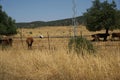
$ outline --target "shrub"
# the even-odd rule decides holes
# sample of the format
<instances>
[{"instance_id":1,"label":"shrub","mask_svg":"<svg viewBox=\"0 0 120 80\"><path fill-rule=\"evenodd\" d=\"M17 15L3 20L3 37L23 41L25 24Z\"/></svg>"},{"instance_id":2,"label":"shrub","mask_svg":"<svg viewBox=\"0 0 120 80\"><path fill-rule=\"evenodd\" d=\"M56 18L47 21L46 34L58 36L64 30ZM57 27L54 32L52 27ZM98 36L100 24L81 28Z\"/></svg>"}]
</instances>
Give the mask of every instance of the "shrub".
<instances>
[{"instance_id":1,"label":"shrub","mask_svg":"<svg viewBox=\"0 0 120 80\"><path fill-rule=\"evenodd\" d=\"M69 51L73 51L74 50L77 54L81 54L79 53L83 54L84 51L87 51L89 53L94 53L95 51L95 49L92 43L85 38L81 36L79 37L71 38L69 41L68 45L69 49Z\"/></svg>"},{"instance_id":2,"label":"shrub","mask_svg":"<svg viewBox=\"0 0 120 80\"><path fill-rule=\"evenodd\" d=\"M29 32L29 34L32 34L32 32Z\"/></svg>"}]
</instances>

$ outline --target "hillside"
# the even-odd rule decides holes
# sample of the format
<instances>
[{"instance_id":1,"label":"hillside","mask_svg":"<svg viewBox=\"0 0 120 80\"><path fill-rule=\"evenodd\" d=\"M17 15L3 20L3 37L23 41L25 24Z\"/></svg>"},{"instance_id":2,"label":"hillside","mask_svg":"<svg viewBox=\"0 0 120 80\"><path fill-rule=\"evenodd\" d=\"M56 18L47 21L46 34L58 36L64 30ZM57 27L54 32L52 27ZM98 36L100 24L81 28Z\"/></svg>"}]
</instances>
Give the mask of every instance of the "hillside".
<instances>
[{"instance_id":1,"label":"hillside","mask_svg":"<svg viewBox=\"0 0 120 80\"><path fill-rule=\"evenodd\" d=\"M17 27L29 27L27 28L31 27L32 28L37 27L50 26L67 26L72 25L72 18L68 18L66 19L59 20L44 22L46 21L37 21L25 23L24 22L22 23L16 23ZM76 17L77 23L80 24L84 24L85 20L83 16L78 16L80 17Z\"/></svg>"}]
</instances>

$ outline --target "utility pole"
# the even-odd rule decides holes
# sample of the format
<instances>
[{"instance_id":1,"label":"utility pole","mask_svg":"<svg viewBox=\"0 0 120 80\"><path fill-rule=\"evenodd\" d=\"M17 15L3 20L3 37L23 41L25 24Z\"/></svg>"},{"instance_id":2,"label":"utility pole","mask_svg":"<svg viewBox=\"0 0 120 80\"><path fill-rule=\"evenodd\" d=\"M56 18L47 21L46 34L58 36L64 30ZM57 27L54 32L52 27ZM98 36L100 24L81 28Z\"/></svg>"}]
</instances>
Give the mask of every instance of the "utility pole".
<instances>
[{"instance_id":1,"label":"utility pole","mask_svg":"<svg viewBox=\"0 0 120 80\"><path fill-rule=\"evenodd\" d=\"M77 13L76 4L75 0L72 0L73 6L72 8L73 12L73 16L72 21L73 31L74 33L73 32L73 37L76 37L77 35L77 24L76 15Z\"/></svg>"}]
</instances>

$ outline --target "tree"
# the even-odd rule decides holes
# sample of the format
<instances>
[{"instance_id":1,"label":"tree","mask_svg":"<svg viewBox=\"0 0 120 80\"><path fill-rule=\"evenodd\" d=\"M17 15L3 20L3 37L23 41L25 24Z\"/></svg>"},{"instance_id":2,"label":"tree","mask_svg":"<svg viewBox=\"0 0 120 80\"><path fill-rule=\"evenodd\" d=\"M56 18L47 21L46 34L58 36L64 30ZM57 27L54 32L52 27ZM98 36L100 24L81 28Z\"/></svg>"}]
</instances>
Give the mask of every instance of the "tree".
<instances>
[{"instance_id":1,"label":"tree","mask_svg":"<svg viewBox=\"0 0 120 80\"><path fill-rule=\"evenodd\" d=\"M2 11L2 6L0 4L0 34L3 35L9 35L16 34L17 33L16 29L17 31L16 23L15 25L15 20L14 20L5 13L7 12Z\"/></svg>"},{"instance_id":2,"label":"tree","mask_svg":"<svg viewBox=\"0 0 120 80\"><path fill-rule=\"evenodd\" d=\"M109 34L109 30L111 29L115 29L120 27L118 23L119 23L120 23L120 22L118 22L118 18L116 17L120 15L117 14L119 13L116 7L116 4L114 0L111 2L113 3L108 3L108 2L107 0L103 2L100 2L100 0L97 0L93 1L93 4L91 8L87 9L87 12L84 13L84 17L86 18L86 28L90 31L98 31L104 29L107 31L105 33L106 35ZM107 35L105 38L104 36L104 41L108 40L107 39Z\"/></svg>"},{"instance_id":3,"label":"tree","mask_svg":"<svg viewBox=\"0 0 120 80\"><path fill-rule=\"evenodd\" d=\"M118 29L120 29L120 10L118 10L116 16L116 24L118 25L114 26Z\"/></svg>"}]
</instances>

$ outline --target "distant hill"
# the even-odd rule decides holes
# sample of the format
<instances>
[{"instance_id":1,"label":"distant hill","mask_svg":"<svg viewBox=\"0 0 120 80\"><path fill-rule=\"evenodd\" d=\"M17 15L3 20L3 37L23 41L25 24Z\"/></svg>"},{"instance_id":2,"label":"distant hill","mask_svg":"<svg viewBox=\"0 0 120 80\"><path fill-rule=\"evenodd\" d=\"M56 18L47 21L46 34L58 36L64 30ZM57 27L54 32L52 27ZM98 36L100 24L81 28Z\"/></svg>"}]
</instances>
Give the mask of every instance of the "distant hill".
<instances>
[{"instance_id":1,"label":"distant hill","mask_svg":"<svg viewBox=\"0 0 120 80\"><path fill-rule=\"evenodd\" d=\"M58 20L45 22L43 21L37 21L25 23L24 22L22 23L16 23L17 27L21 27L32 28L37 27L50 26L67 26L72 25L72 18L68 18L66 19ZM76 17L77 23L80 24L84 24L85 22L85 18L82 16L78 16L80 17Z\"/></svg>"},{"instance_id":2,"label":"distant hill","mask_svg":"<svg viewBox=\"0 0 120 80\"><path fill-rule=\"evenodd\" d=\"M30 27L34 27L45 26L46 22L40 21L36 21L32 22L27 22L29 23L25 22L17 23L16 24L18 28L23 27L29 28Z\"/></svg>"}]
</instances>

